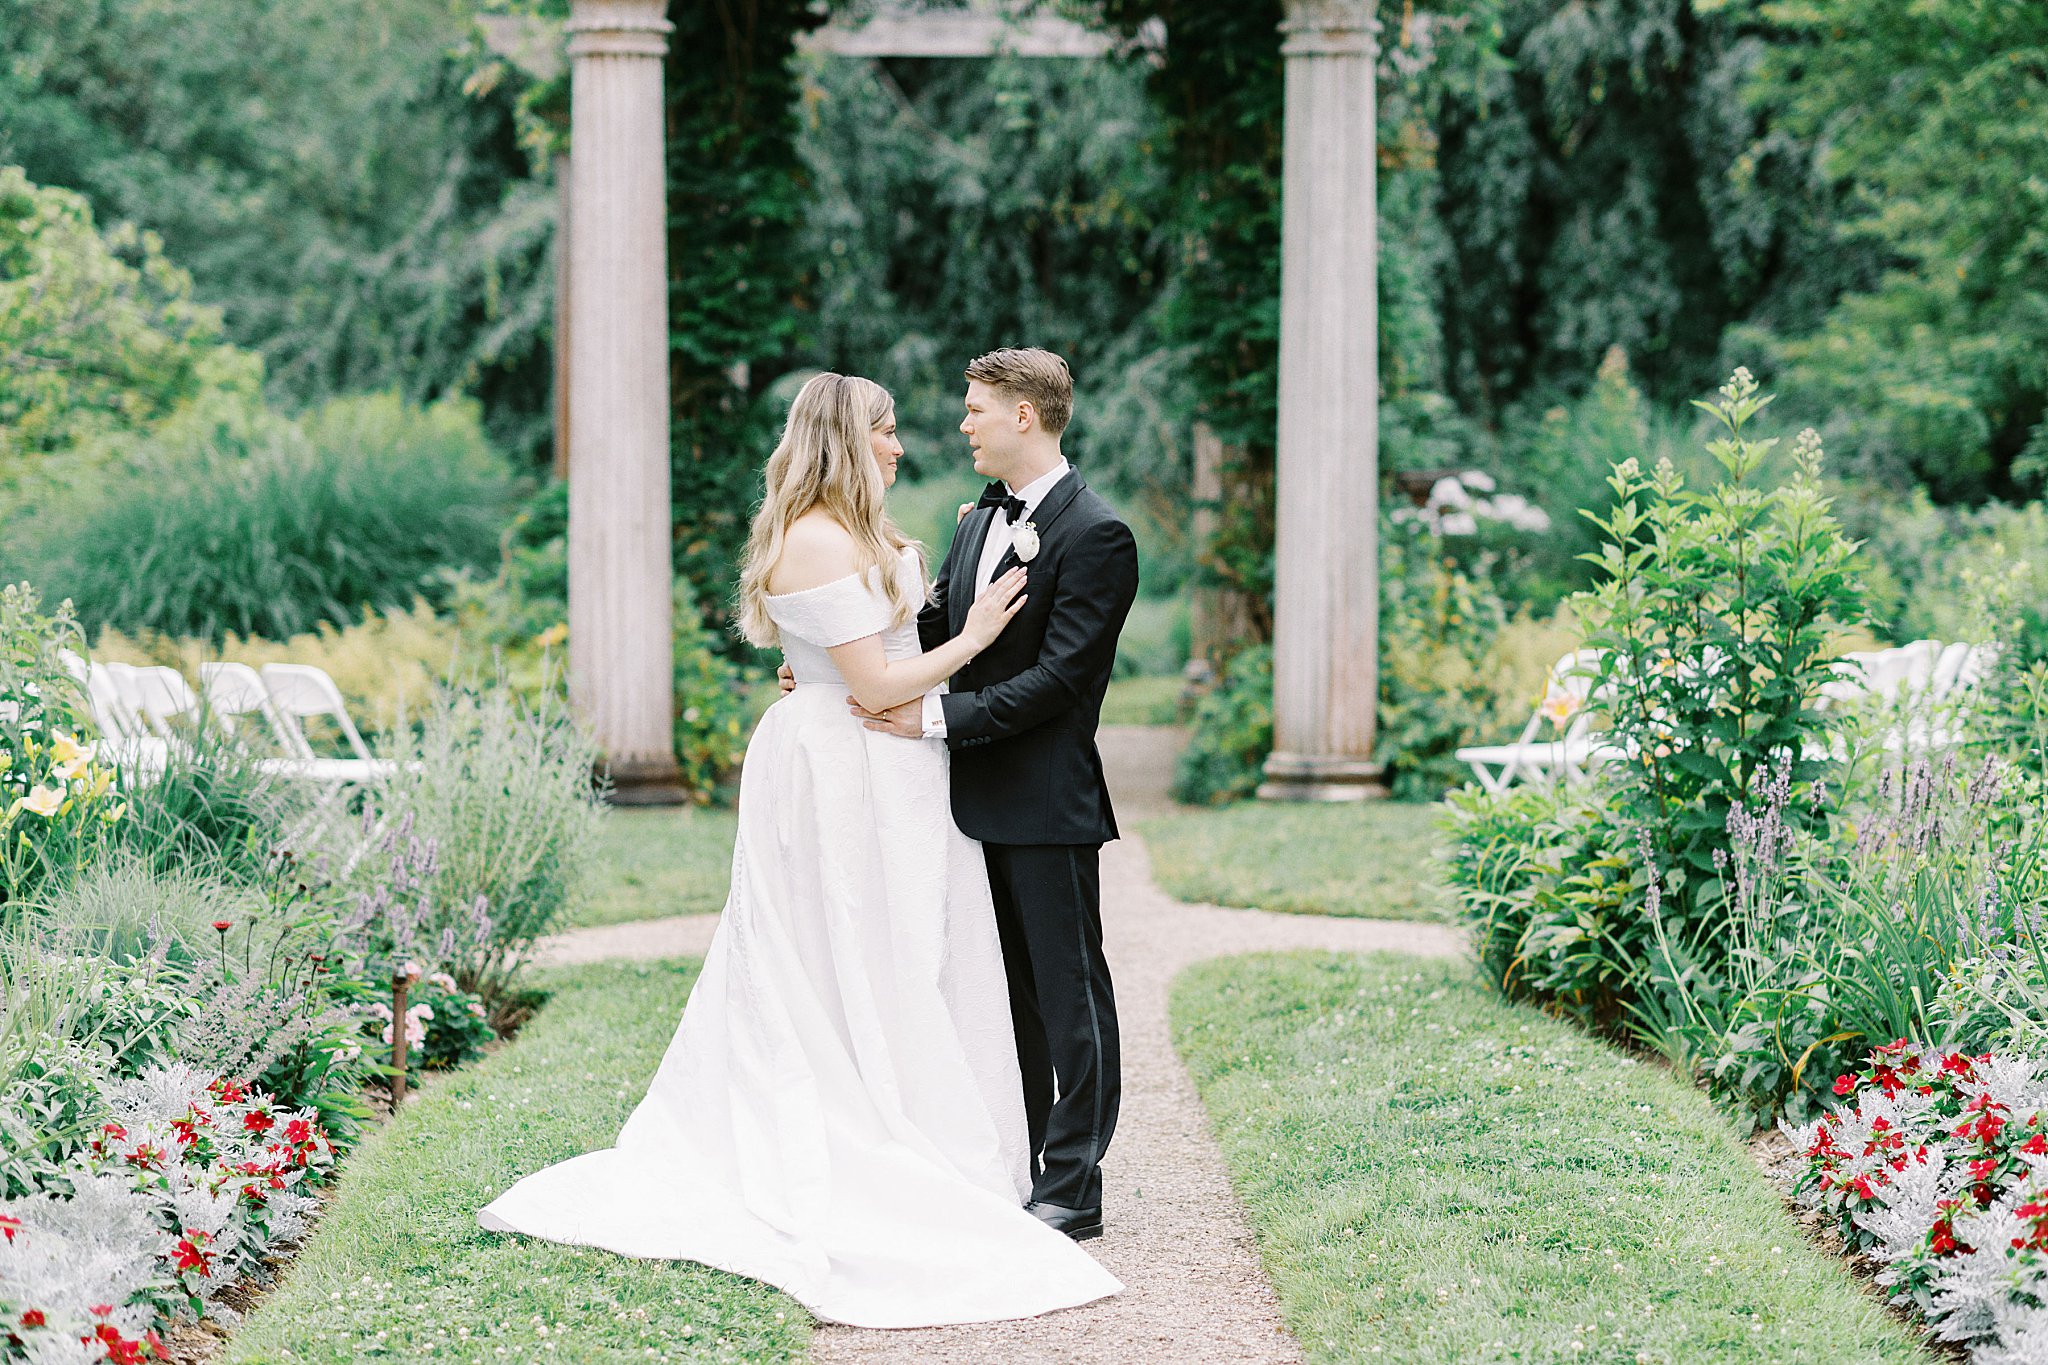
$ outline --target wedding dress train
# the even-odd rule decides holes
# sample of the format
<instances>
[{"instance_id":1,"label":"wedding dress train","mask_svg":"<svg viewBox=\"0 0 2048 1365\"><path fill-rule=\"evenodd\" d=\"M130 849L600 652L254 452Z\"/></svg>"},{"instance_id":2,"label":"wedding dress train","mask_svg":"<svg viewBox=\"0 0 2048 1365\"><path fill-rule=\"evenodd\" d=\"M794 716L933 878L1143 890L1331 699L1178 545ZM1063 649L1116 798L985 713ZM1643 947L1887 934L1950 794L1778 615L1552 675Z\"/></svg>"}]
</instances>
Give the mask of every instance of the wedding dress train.
<instances>
[{"instance_id":1,"label":"wedding dress train","mask_svg":"<svg viewBox=\"0 0 2048 1365\"><path fill-rule=\"evenodd\" d=\"M868 732L852 716L827 648L879 632L891 659L919 652L914 622L895 628L876 576L769 598L798 687L769 708L746 751L730 897L676 1034L647 1093L610 1149L572 1158L523 1179L479 1213L482 1226L646 1257L697 1261L780 1286L821 1319L865 1327L916 1327L1032 1316L1117 1293L1121 1286L1083 1250L1023 1210L1031 1186L1023 1105L1002 961L982 856L951 820L944 744ZM923 578L914 549L897 566L915 601Z\"/></svg>"}]
</instances>

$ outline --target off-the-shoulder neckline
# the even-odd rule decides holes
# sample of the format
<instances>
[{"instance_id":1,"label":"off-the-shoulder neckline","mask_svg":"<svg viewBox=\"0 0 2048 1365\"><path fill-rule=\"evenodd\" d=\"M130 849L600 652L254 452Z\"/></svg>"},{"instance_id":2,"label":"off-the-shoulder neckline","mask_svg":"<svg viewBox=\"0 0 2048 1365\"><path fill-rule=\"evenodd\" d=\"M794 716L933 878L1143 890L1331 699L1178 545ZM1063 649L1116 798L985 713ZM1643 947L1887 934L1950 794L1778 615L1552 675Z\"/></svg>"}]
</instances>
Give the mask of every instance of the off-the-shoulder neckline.
<instances>
[{"instance_id":1,"label":"off-the-shoulder neckline","mask_svg":"<svg viewBox=\"0 0 2048 1365\"><path fill-rule=\"evenodd\" d=\"M850 581L857 581L864 584L868 575L878 571L872 567L868 570L848 574L812 587L781 594L768 593L764 596L770 601L782 601L805 596L837 587ZM915 545L904 545L899 551L898 557L899 563L905 555L915 553Z\"/></svg>"}]
</instances>

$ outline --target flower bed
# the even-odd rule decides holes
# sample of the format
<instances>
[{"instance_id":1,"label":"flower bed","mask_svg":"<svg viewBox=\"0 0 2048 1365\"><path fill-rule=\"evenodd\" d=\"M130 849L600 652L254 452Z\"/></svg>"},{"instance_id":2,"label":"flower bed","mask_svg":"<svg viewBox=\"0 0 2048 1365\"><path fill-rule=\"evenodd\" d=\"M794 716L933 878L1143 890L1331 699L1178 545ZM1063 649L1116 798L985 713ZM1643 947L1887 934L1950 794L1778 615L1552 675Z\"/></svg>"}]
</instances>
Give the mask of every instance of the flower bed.
<instances>
[{"instance_id":1,"label":"flower bed","mask_svg":"<svg viewBox=\"0 0 2048 1365\"><path fill-rule=\"evenodd\" d=\"M1833 651L1863 622L1860 554L1829 513L1818 437L1806 432L1792 445L1793 477L1775 488L1762 477L1770 444L1748 433L1767 401L1741 371L1707 408L1727 429L1710 447L1724 474L1713 488L1693 490L1667 466L1646 477L1631 461L1616 469L1598 587L1578 600L1598 663L1588 683L1609 727L1584 775L1564 782L1454 794L1447 875L1486 977L1500 989L1657 1052L1749 1127L1793 1124L1813 1166L1805 1190L1841 1219L1845 1238L1885 1262L1885 1282L1951 1340L1971 1343L1987 1361L2047 1358L2035 1216L2046 1210L2039 1122L2047 1092L2021 1058L2048 1056L2048 799L2039 753L2013 744L2019 711L2036 706L2020 649L1971 650L1989 670L1976 684L1876 701L1839 687ZM2002 640L1996 582L1987 580L1978 643Z\"/></svg>"},{"instance_id":2,"label":"flower bed","mask_svg":"<svg viewBox=\"0 0 2048 1365\"><path fill-rule=\"evenodd\" d=\"M477 1057L499 1021L516 1021L531 1003L517 979L526 947L560 918L580 879L596 818L588 744L551 700L529 708L500 687L446 690L422 718L409 743L421 761L366 796L327 800L266 775L234 738L201 728L173 743L169 765L147 782L104 768L87 709L59 651L84 648L67 614L41 615L32 592L16 586L0 597L0 909L0 1361L142 1361L162 1356L161 1335L173 1321L234 1318L223 1294L270 1276L276 1253L305 1234L317 1188L375 1112L370 1092Z\"/></svg>"},{"instance_id":3,"label":"flower bed","mask_svg":"<svg viewBox=\"0 0 2048 1365\"><path fill-rule=\"evenodd\" d=\"M182 1314L233 1319L220 1295L244 1277L263 1278L266 1259L304 1234L316 1202L310 1193L331 1171L337 1149L310 1109L288 1110L260 1090L174 1064L105 1087L108 1116L78 1155L38 1192L0 1204L0 1360L144 1360L162 1355L158 1326Z\"/></svg>"},{"instance_id":4,"label":"flower bed","mask_svg":"<svg viewBox=\"0 0 2048 1365\"><path fill-rule=\"evenodd\" d=\"M1839 1076L1833 1090L1849 1102L1807 1125L1781 1127L1808 1160L1800 1197L1835 1216L1845 1243L1884 1263L1877 1280L1926 1316L1941 1339L1969 1344L1975 1365L2021 1365L2048 1359L2048 1079L2041 1064L2029 1058L1939 1050L1898 1040L1872 1051L1862 1069Z\"/></svg>"}]
</instances>

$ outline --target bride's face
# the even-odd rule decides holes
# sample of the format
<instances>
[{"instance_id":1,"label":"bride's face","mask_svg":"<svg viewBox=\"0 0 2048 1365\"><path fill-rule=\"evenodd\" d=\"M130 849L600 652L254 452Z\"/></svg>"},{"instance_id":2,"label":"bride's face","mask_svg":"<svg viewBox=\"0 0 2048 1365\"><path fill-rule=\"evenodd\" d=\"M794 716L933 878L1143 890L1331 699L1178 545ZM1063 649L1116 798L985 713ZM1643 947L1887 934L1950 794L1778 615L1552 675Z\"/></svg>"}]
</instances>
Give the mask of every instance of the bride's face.
<instances>
[{"instance_id":1,"label":"bride's face","mask_svg":"<svg viewBox=\"0 0 2048 1365\"><path fill-rule=\"evenodd\" d=\"M897 466L904 450L897 438L897 424L893 411L881 424L871 429L871 448L881 474L885 488L892 487L897 477Z\"/></svg>"}]
</instances>

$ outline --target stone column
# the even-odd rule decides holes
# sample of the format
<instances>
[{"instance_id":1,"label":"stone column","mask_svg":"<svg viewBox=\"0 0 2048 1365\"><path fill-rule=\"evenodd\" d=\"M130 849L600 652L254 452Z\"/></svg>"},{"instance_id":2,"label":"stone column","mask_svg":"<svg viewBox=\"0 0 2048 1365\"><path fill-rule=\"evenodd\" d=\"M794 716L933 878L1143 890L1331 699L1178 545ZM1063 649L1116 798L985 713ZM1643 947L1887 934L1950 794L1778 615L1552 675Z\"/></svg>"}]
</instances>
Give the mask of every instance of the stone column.
<instances>
[{"instance_id":1,"label":"stone column","mask_svg":"<svg viewBox=\"0 0 2048 1365\"><path fill-rule=\"evenodd\" d=\"M572 73L569 295L569 544L570 690L578 714L592 727L622 804L659 804L684 800L672 751L671 540L662 63L666 42L665 0L573 0L568 29Z\"/></svg>"},{"instance_id":2,"label":"stone column","mask_svg":"<svg viewBox=\"0 0 2048 1365\"><path fill-rule=\"evenodd\" d=\"M1350 800L1386 795L1382 767L1372 761L1376 730L1378 586L1377 541L1376 139L1372 0L1290 0L1284 25L1285 103L1275 614L1275 745L1258 795L1274 800Z\"/></svg>"},{"instance_id":3,"label":"stone column","mask_svg":"<svg viewBox=\"0 0 2048 1365\"><path fill-rule=\"evenodd\" d=\"M571 261L570 246L570 190L573 162L569 153L564 152L555 159L557 183L556 228L553 257L555 270L554 321L555 345L553 387L553 410L554 432L553 472L556 479L566 480L568 476L570 443L569 382L571 297L570 292Z\"/></svg>"}]
</instances>

